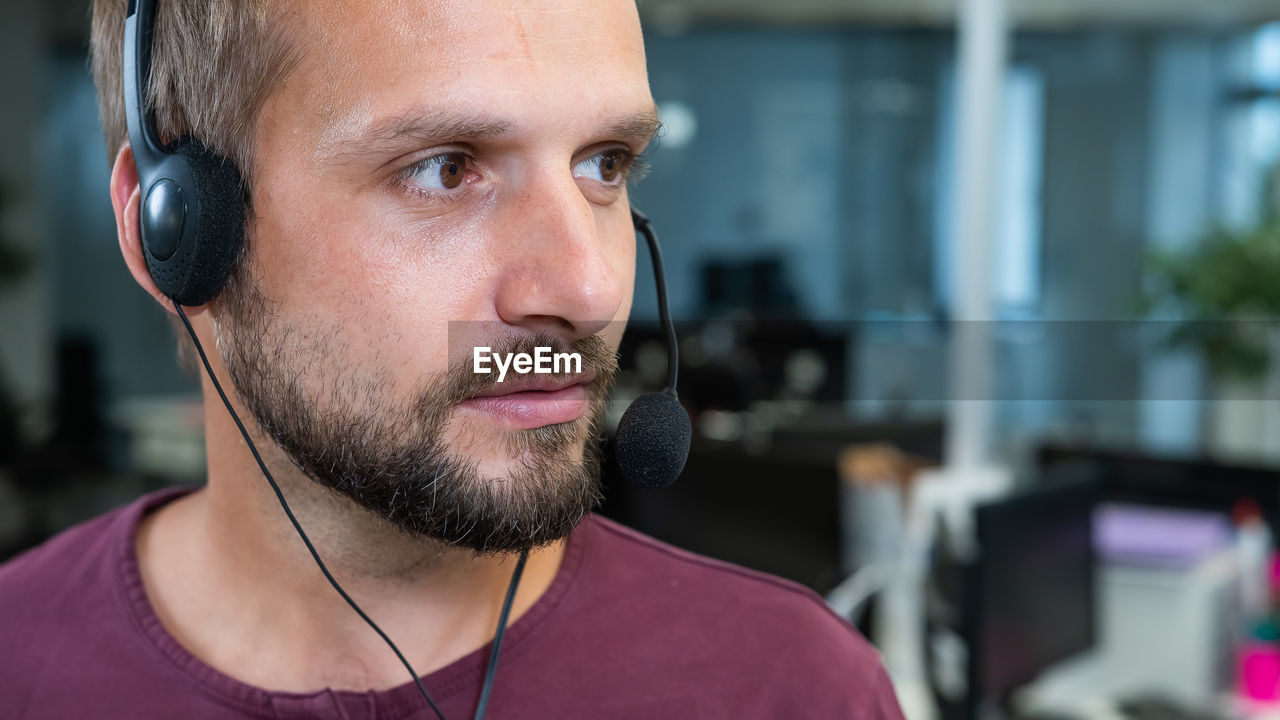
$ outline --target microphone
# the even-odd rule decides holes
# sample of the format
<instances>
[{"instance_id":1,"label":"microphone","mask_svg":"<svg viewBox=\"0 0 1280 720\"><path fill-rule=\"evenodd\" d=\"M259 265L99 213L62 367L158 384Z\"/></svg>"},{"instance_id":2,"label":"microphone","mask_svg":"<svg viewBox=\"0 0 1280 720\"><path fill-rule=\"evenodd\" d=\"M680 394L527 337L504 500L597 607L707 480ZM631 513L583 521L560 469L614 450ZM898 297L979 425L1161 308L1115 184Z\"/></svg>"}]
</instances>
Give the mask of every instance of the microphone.
<instances>
[{"instance_id":1,"label":"microphone","mask_svg":"<svg viewBox=\"0 0 1280 720\"><path fill-rule=\"evenodd\" d=\"M665 334L668 360L668 380L664 391L645 393L630 404L619 423L616 440L616 456L622 476L633 484L649 488L661 488L669 486L678 478L686 463L691 440L691 425L689 417L679 402L676 389L678 365L678 344L669 311L660 246L648 218L632 207L633 225L646 237L653 264L661 323Z\"/></svg>"},{"instance_id":2,"label":"microphone","mask_svg":"<svg viewBox=\"0 0 1280 720\"><path fill-rule=\"evenodd\" d=\"M616 440L617 461L623 477L633 484L649 488L661 488L669 486L678 478L686 462L691 440L691 426L689 417L673 393L663 391L646 393L632 402L619 422Z\"/></svg>"}]
</instances>

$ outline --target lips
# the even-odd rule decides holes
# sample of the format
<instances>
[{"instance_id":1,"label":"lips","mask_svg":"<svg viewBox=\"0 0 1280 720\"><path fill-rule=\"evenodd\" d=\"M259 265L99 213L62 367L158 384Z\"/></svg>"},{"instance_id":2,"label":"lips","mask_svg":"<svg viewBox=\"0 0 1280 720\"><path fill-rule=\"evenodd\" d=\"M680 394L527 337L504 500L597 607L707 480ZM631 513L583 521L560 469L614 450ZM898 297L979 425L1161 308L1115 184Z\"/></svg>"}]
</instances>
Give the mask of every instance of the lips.
<instances>
[{"instance_id":1,"label":"lips","mask_svg":"<svg viewBox=\"0 0 1280 720\"><path fill-rule=\"evenodd\" d=\"M479 398L498 397L527 392L542 392L553 393L577 385L585 385L591 382L593 375L585 373L577 377L570 378L547 376L532 376L520 377L493 384L488 388L475 394L471 399Z\"/></svg>"},{"instance_id":2,"label":"lips","mask_svg":"<svg viewBox=\"0 0 1280 720\"><path fill-rule=\"evenodd\" d=\"M479 414L508 429L529 429L576 420L586 411L589 403L586 386L593 378L587 374L571 379L548 377L522 377L494 384L459 404L460 409Z\"/></svg>"}]
</instances>

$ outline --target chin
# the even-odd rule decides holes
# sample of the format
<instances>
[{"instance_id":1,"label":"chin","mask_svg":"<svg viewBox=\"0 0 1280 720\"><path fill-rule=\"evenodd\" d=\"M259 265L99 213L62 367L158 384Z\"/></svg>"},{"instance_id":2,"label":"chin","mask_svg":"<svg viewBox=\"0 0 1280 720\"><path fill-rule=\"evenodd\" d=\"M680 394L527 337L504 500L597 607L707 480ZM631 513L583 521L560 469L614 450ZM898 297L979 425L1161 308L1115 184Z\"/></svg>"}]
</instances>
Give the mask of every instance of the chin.
<instances>
[{"instance_id":1,"label":"chin","mask_svg":"<svg viewBox=\"0 0 1280 720\"><path fill-rule=\"evenodd\" d=\"M579 465L584 461L584 454L587 440L583 438L550 452L543 449L533 449L525 442L521 442L519 435L535 431L503 431L501 435L491 432L488 437L486 445L481 452L476 452L474 447L466 455L474 464L481 477L496 478L508 478L520 467L532 467L548 461L559 464Z\"/></svg>"}]
</instances>

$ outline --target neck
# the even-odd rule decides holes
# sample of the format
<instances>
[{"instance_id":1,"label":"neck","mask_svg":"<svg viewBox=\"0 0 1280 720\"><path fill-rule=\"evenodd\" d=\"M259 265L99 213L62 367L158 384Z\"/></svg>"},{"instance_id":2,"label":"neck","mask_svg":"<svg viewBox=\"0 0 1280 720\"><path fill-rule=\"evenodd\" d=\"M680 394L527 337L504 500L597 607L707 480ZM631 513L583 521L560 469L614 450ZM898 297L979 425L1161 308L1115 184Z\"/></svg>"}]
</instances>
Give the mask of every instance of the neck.
<instances>
[{"instance_id":1,"label":"neck","mask_svg":"<svg viewBox=\"0 0 1280 720\"><path fill-rule=\"evenodd\" d=\"M327 582L294 529L206 377L205 404L209 474L209 486L148 516L139 532L139 556L148 593L162 622L187 649L215 668L249 684L273 690L308 692L328 687L358 690L390 688L410 680L394 654ZM440 669L491 641L517 556L476 557L469 551L407 535L351 501L321 487L302 475L272 442L256 433L253 439L298 520L333 576L370 617L394 640L420 675ZM508 622L515 622L549 587L563 556L565 541L531 552Z\"/></svg>"}]
</instances>

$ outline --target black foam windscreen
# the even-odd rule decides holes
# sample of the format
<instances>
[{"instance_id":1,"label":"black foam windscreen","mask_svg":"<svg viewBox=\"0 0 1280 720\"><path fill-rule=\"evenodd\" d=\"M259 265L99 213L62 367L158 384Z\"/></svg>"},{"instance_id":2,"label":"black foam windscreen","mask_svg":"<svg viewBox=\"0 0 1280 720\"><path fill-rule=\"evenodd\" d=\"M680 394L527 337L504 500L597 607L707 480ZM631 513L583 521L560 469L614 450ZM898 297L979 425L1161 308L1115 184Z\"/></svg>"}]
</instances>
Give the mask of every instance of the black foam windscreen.
<instances>
[{"instance_id":1,"label":"black foam windscreen","mask_svg":"<svg viewBox=\"0 0 1280 720\"><path fill-rule=\"evenodd\" d=\"M194 236L182 244L171 258L161 262L148 253L147 260L150 273L159 289L185 306L200 306L213 299L223 287L239 254L243 241L245 209L245 190L238 168L228 159L211 151L198 141L188 137L178 143L173 152L186 160L196 197L194 214L186 218L186 223L194 223Z\"/></svg>"},{"instance_id":2,"label":"black foam windscreen","mask_svg":"<svg viewBox=\"0 0 1280 720\"><path fill-rule=\"evenodd\" d=\"M671 485L680 475L687 459L691 440L690 418L674 394L666 392L651 392L641 396L631 403L619 422L616 438L616 456L619 468L624 478L633 484L651 488L662 488Z\"/></svg>"}]
</instances>

